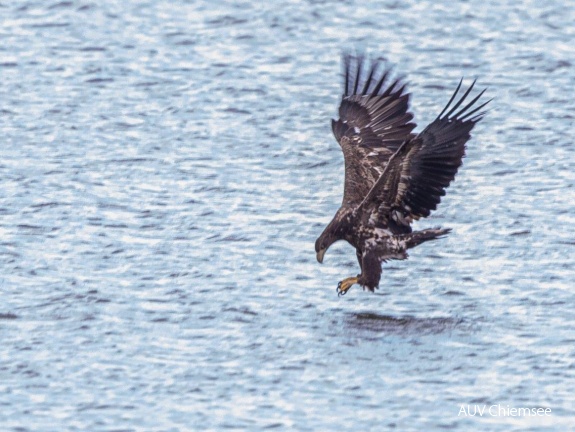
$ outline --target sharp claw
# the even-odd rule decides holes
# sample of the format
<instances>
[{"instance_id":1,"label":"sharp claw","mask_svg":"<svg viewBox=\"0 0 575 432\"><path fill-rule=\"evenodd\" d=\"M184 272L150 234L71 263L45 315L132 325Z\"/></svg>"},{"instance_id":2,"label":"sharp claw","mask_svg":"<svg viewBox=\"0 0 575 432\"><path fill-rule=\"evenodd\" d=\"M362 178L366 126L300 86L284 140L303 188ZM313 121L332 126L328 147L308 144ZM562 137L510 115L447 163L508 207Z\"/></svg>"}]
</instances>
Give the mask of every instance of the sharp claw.
<instances>
[{"instance_id":1,"label":"sharp claw","mask_svg":"<svg viewBox=\"0 0 575 432\"><path fill-rule=\"evenodd\" d=\"M340 297L346 294L349 290L353 284L357 283L357 279L355 278L348 278L339 282L337 286L336 291L338 293L338 297Z\"/></svg>"}]
</instances>

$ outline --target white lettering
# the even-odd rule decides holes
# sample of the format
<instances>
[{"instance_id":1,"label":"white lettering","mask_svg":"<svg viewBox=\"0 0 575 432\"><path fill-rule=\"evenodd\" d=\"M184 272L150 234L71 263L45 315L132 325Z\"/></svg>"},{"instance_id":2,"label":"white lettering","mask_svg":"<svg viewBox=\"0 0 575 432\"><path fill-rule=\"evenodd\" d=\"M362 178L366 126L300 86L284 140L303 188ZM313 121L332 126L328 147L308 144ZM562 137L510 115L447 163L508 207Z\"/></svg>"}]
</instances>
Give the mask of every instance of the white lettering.
<instances>
[{"instance_id":1,"label":"white lettering","mask_svg":"<svg viewBox=\"0 0 575 432\"><path fill-rule=\"evenodd\" d=\"M479 414L479 416L483 416L485 412L486 408L486 405L479 406L477 405L473 405L473 410L470 405L464 406L466 405L461 405L459 411L458 416L464 415L465 416L471 416L473 417Z\"/></svg>"},{"instance_id":2,"label":"white lettering","mask_svg":"<svg viewBox=\"0 0 575 432\"><path fill-rule=\"evenodd\" d=\"M498 416L504 416L508 415L508 411L507 413L505 407L502 407L499 403L498 405Z\"/></svg>"},{"instance_id":3,"label":"white lettering","mask_svg":"<svg viewBox=\"0 0 575 432\"><path fill-rule=\"evenodd\" d=\"M489 406L487 411L489 416L496 417L516 417L547 416L551 416L552 411L551 408L533 407L532 408L526 407L511 407L508 405L504 406L500 404L496 404ZM484 404L483 409L479 409L479 412L482 417L485 409L485 405ZM469 414L467 415L473 416L476 414L471 414L471 410L468 405ZM477 406L475 406L474 413L477 411Z\"/></svg>"}]
</instances>

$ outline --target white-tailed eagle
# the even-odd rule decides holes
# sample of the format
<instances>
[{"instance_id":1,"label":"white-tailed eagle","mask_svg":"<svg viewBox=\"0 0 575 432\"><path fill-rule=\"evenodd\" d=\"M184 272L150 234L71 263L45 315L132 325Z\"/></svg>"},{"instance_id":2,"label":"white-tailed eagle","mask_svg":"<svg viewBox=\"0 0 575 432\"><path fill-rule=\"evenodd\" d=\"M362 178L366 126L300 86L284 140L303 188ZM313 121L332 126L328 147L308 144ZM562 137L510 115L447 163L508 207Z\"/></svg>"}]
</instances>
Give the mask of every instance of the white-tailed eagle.
<instances>
[{"instance_id":1,"label":"white-tailed eagle","mask_svg":"<svg viewBox=\"0 0 575 432\"><path fill-rule=\"evenodd\" d=\"M450 229L435 228L412 232L411 222L428 216L437 206L462 163L466 143L474 126L486 113L480 110L489 102L477 104L485 89L467 103L467 99L476 81L456 100L462 84L461 80L446 106L435 120L418 134L412 132L416 125L412 122L413 116L408 110L410 94L405 92L405 86L400 79L389 80L390 70L383 59L376 59L369 64L363 55L344 54L343 58L345 79L338 120L332 120L332 130L343 152L345 163L345 177L343 202L333 219L315 242L317 261L322 262L327 249L337 240L345 240L355 247L361 273L355 277L350 277L339 282L337 289L338 295L344 295L353 284L358 284L371 291L378 287L382 271L381 264L390 259L407 259L407 249L449 233Z\"/></svg>"}]
</instances>

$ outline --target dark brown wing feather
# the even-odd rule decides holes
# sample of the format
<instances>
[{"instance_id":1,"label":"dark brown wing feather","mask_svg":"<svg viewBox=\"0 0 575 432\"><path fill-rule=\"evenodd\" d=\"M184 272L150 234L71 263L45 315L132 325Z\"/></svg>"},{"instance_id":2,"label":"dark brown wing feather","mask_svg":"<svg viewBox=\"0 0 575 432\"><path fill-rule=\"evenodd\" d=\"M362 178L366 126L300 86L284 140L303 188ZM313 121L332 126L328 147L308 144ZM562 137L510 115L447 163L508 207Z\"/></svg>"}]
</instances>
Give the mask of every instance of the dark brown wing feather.
<instances>
[{"instance_id":1,"label":"dark brown wing feather","mask_svg":"<svg viewBox=\"0 0 575 432\"><path fill-rule=\"evenodd\" d=\"M332 120L332 130L343 151L345 162L345 182L343 203L348 205L359 204L380 176L387 162L405 140L413 136L411 132L416 125L410 122L414 116L408 112L409 94L404 92L405 87L398 78L387 85L390 72L383 59L375 59L367 69L367 63L362 55L356 56L346 54L343 58L345 73L344 93L339 109L339 120Z\"/></svg>"},{"instance_id":2,"label":"dark brown wing feather","mask_svg":"<svg viewBox=\"0 0 575 432\"><path fill-rule=\"evenodd\" d=\"M490 101L484 103L477 107L473 107L485 90L465 106L455 113L472 90L475 81L454 106L450 107L461 86L461 81L453 96L440 115L417 136L404 143L390 159L385 171L366 197L360 207L366 210L373 223L409 227L412 220L429 216L430 212L436 208L450 183L454 179L465 153L465 143L470 139L470 133L474 126L483 117L484 112L476 113Z\"/></svg>"}]
</instances>

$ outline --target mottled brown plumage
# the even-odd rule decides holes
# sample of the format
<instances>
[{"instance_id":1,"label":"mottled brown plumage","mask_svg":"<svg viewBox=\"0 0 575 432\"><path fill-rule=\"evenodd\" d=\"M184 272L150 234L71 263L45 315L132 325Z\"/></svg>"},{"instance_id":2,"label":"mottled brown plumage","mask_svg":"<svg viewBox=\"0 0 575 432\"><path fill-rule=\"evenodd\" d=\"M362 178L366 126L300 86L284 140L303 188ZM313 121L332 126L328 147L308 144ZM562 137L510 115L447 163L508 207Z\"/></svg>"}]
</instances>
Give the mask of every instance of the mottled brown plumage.
<instances>
[{"instance_id":1,"label":"mottled brown plumage","mask_svg":"<svg viewBox=\"0 0 575 432\"><path fill-rule=\"evenodd\" d=\"M413 220L428 216L436 208L450 183L454 178L465 154L465 143L469 140L471 130L484 114L481 110L488 102L475 106L484 91L465 104L466 99L473 88L475 81L457 102L453 104L461 87L461 81L449 102L439 116L419 134L414 134L413 115L408 111L410 94L405 92L405 85L398 79L389 82L390 70L382 59L373 60L368 68L363 55L353 56L346 53L343 58L345 74L344 90L337 120L332 120L332 130L343 151L345 164L344 194L342 205L330 223L317 240L315 246L318 261L322 262L326 250L337 240L347 240L355 249L361 272L357 277L347 278L338 284L338 294L344 294L355 282L372 291L378 287L381 275L381 263L391 259L407 259L407 249L449 233L449 229L436 228L413 232L410 226Z\"/></svg>"}]
</instances>

